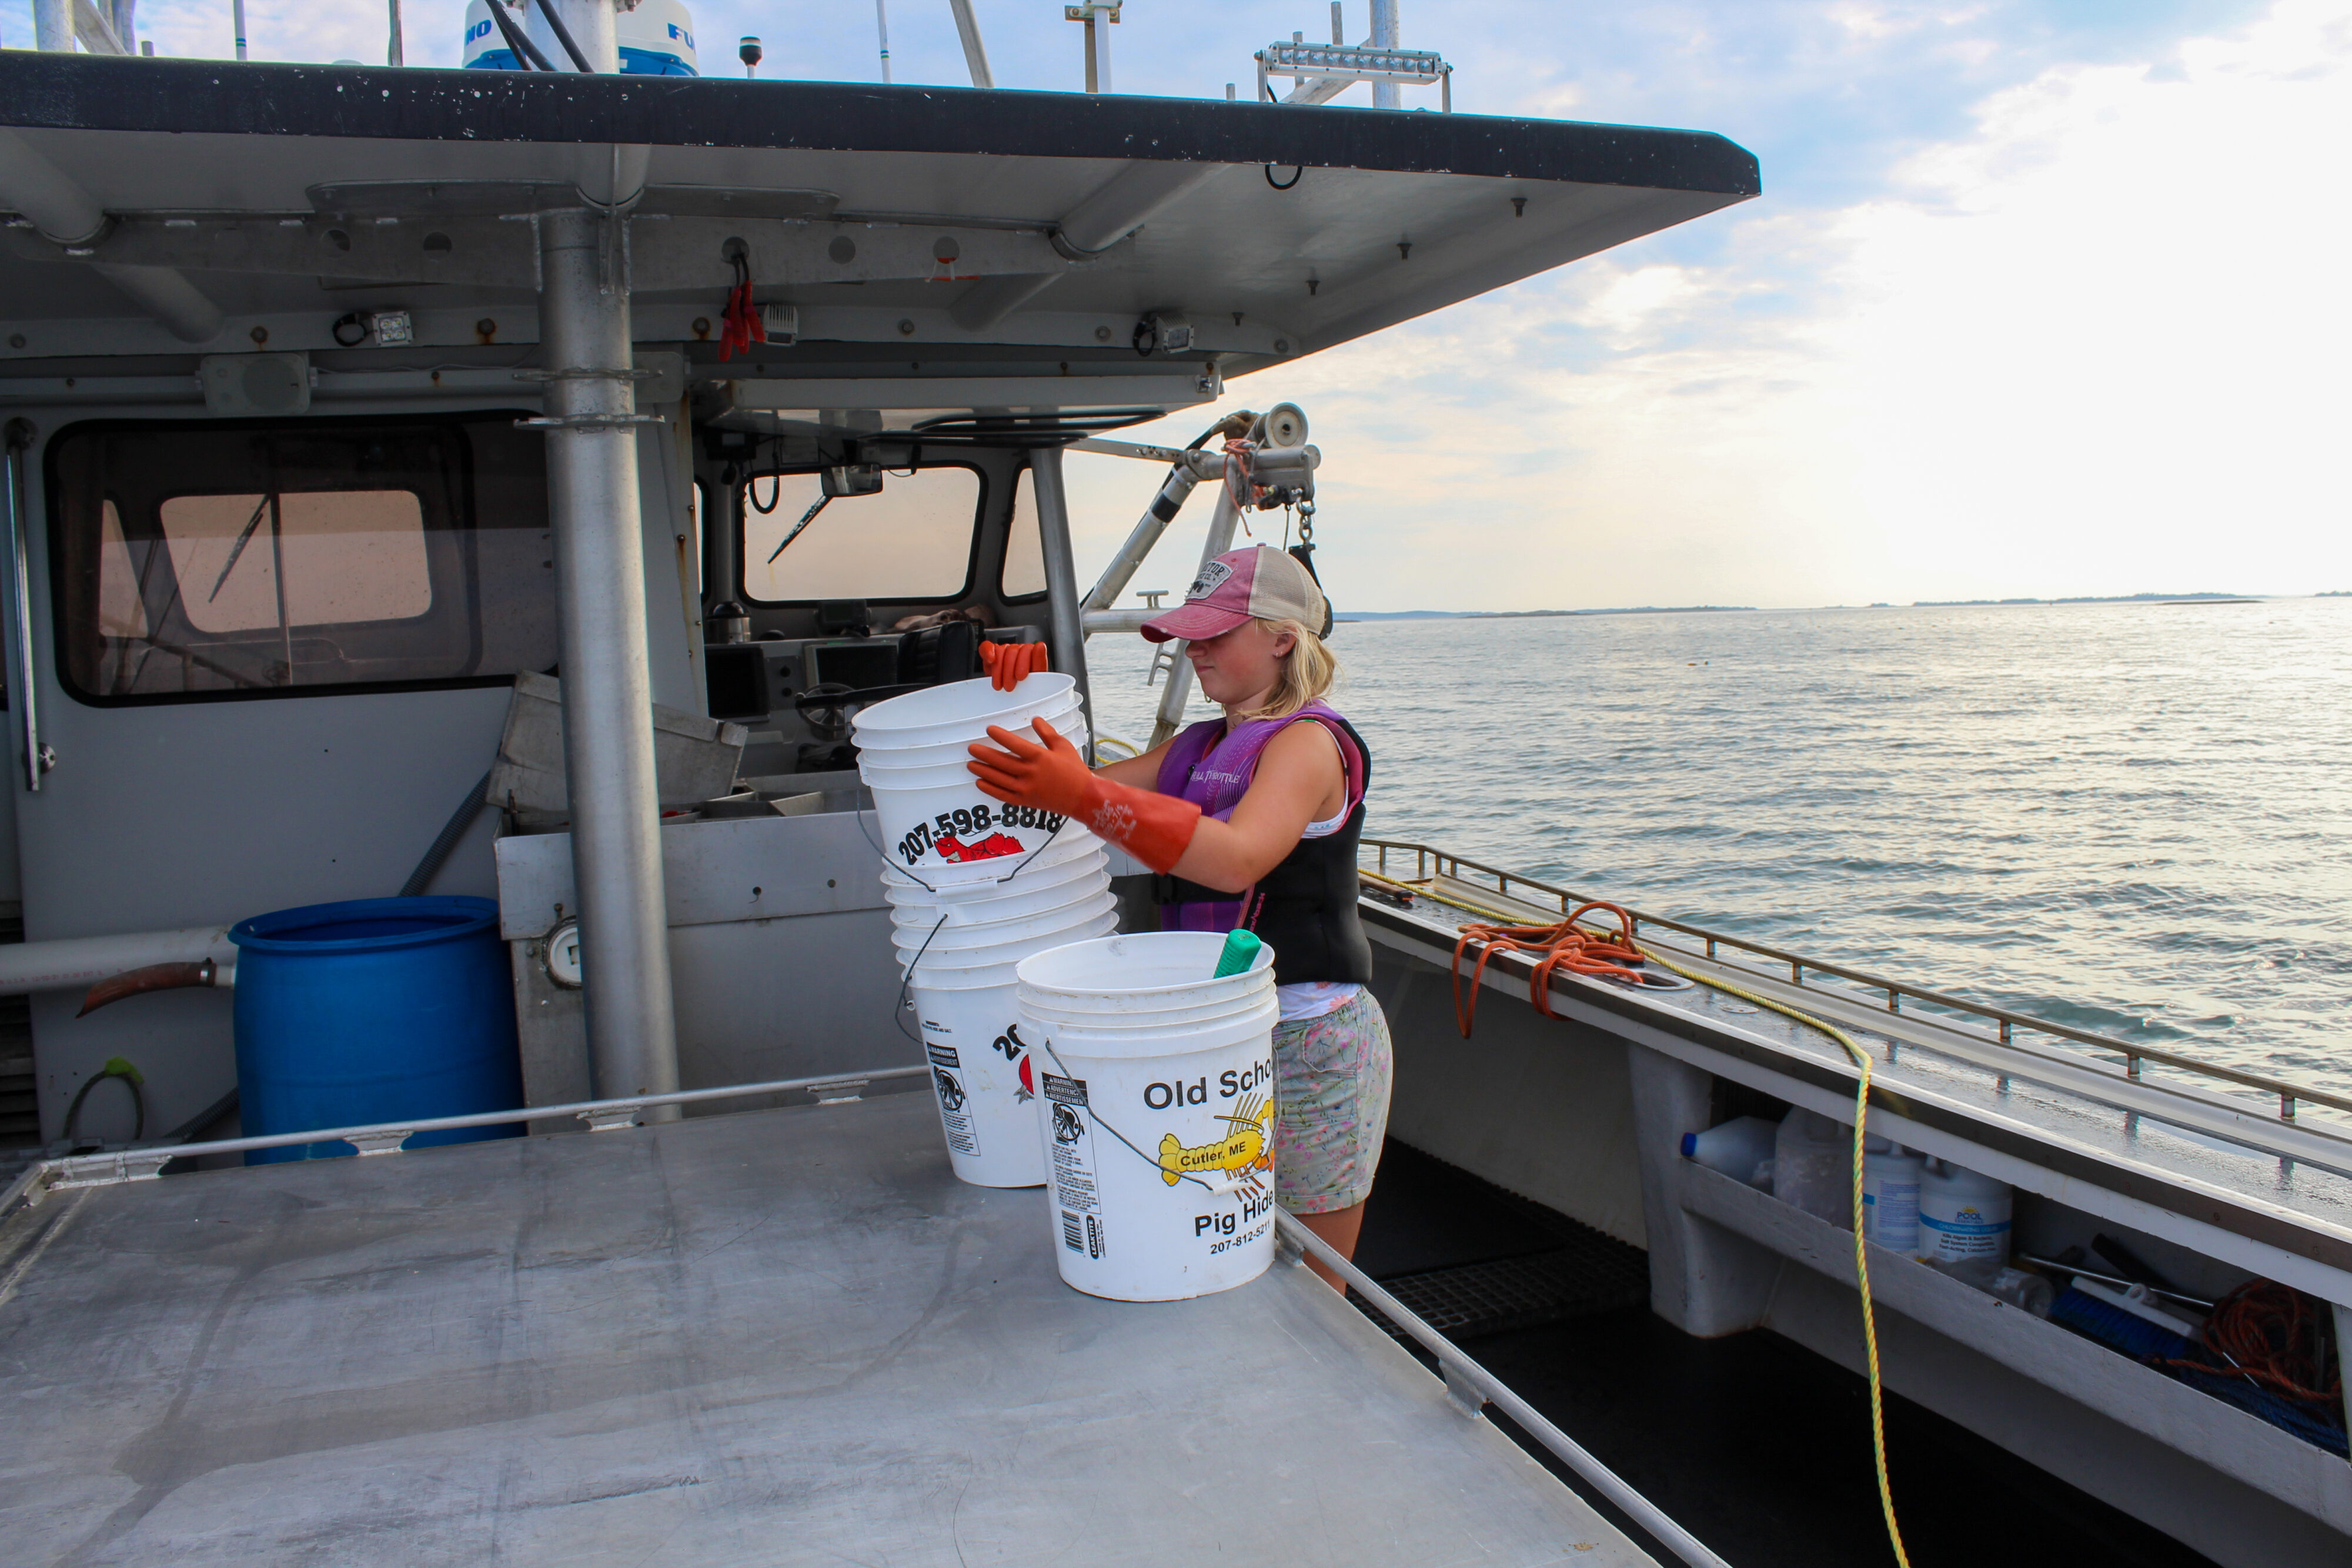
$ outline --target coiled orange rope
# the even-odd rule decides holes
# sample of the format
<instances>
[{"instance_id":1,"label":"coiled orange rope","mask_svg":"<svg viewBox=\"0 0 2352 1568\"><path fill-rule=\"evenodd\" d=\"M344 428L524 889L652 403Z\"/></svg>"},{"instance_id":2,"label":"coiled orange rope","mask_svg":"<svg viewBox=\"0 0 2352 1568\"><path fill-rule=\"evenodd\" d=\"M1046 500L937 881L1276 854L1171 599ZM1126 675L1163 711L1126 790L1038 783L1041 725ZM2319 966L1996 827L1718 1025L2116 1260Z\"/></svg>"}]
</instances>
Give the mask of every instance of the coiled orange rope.
<instances>
[{"instance_id":1,"label":"coiled orange rope","mask_svg":"<svg viewBox=\"0 0 2352 1568\"><path fill-rule=\"evenodd\" d=\"M1557 1017L1549 1004L1551 975L1561 968L1580 975L1622 978L1642 984L1643 977L1635 968L1645 960L1634 943L1631 914L1614 904L1594 901L1580 905L1558 924L1541 926L1476 924L1462 926L1454 956L1453 987L1457 1023L1464 1039L1470 1038L1484 968L1496 953L1540 953L1530 979L1530 1002L1544 1017ZM1595 909L1615 915L1620 929L1612 936L1580 928L1578 919ZM1480 943L1466 1004L1464 998L1462 967L1466 950L1473 942Z\"/></svg>"},{"instance_id":2,"label":"coiled orange rope","mask_svg":"<svg viewBox=\"0 0 2352 1568\"><path fill-rule=\"evenodd\" d=\"M2287 1399L2321 1406L2332 1413L2341 1407L2342 1384L2340 1355L2331 1356L2316 1309L2309 1299L2287 1286L2257 1277L2245 1282L2218 1301L2198 1337L2198 1343L2227 1364L2168 1359L2158 1364L2212 1375L2239 1375Z\"/></svg>"}]
</instances>

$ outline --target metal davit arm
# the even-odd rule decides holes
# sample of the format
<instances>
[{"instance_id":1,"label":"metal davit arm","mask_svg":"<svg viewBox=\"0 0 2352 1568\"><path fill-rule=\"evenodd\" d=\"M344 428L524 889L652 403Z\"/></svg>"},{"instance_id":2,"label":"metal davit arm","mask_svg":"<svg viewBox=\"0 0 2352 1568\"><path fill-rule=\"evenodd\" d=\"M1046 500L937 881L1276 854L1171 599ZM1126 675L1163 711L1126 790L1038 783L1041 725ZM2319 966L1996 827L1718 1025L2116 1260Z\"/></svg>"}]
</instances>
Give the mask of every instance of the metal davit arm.
<instances>
[{"instance_id":1,"label":"metal davit arm","mask_svg":"<svg viewBox=\"0 0 2352 1568\"><path fill-rule=\"evenodd\" d=\"M1185 641L1176 640L1165 645L1171 661L1147 751L1168 740L1181 725L1192 683L1192 667L1184 655ZM1220 486L1216 507L1211 519L1201 561L1203 566L1232 548L1232 539L1241 514L1229 484Z\"/></svg>"}]
</instances>

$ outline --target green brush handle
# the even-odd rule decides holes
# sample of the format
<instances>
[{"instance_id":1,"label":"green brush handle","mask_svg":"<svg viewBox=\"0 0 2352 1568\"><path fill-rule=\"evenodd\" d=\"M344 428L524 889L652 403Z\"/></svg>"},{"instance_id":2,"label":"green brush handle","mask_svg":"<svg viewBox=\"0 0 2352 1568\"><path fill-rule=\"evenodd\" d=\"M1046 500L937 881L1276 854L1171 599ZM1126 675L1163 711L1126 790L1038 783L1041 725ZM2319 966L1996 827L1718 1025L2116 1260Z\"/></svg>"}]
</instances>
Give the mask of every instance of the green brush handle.
<instances>
[{"instance_id":1,"label":"green brush handle","mask_svg":"<svg viewBox=\"0 0 2352 1568\"><path fill-rule=\"evenodd\" d=\"M1213 977L1220 978L1244 972L1253 966L1263 946L1260 938L1253 932L1238 928L1227 935Z\"/></svg>"}]
</instances>

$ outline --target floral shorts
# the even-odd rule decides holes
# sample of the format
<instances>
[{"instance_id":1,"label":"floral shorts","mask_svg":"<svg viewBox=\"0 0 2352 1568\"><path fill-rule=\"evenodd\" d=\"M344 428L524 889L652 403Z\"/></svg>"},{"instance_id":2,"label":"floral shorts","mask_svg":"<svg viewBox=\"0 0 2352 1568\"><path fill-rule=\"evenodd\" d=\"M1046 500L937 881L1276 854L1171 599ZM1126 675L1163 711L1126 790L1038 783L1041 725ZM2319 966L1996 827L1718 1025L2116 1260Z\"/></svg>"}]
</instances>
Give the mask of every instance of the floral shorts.
<instances>
[{"instance_id":1,"label":"floral shorts","mask_svg":"<svg viewBox=\"0 0 2352 1568\"><path fill-rule=\"evenodd\" d=\"M1392 1082L1392 1046L1384 1014L1368 988L1323 1016L1276 1026L1273 1038L1276 1070L1276 1182L1277 1201L1293 1213L1322 1213L1348 1208L1364 1201L1370 1191L1385 1134Z\"/></svg>"}]
</instances>

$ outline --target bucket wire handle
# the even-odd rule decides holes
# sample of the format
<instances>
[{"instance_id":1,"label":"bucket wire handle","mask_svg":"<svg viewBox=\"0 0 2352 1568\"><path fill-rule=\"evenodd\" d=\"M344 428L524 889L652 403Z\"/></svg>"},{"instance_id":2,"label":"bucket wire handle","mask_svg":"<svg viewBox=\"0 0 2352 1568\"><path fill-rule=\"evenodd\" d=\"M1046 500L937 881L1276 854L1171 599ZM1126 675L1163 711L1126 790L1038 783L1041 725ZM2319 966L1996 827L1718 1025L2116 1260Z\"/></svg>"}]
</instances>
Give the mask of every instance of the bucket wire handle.
<instances>
[{"instance_id":1,"label":"bucket wire handle","mask_svg":"<svg viewBox=\"0 0 2352 1568\"><path fill-rule=\"evenodd\" d=\"M907 1029L903 1015L910 1007L911 977L916 967L947 921L948 916L943 913L914 958L908 962L902 976L901 989L893 1010L894 1021L902 1034L919 1046L926 1045L919 1034Z\"/></svg>"},{"instance_id":2,"label":"bucket wire handle","mask_svg":"<svg viewBox=\"0 0 2352 1568\"><path fill-rule=\"evenodd\" d=\"M1165 1166L1136 1145L1101 1115L1098 1109L1089 1104L1087 1108L1095 1122L1154 1170L1163 1175L1169 1174ZM1041 1046L1065 1078L1075 1078L1059 1057L1049 1039L1041 1042ZM1231 1189L1219 1187L1192 1173L1177 1172L1179 1179L1195 1183L1213 1194Z\"/></svg>"}]
</instances>

